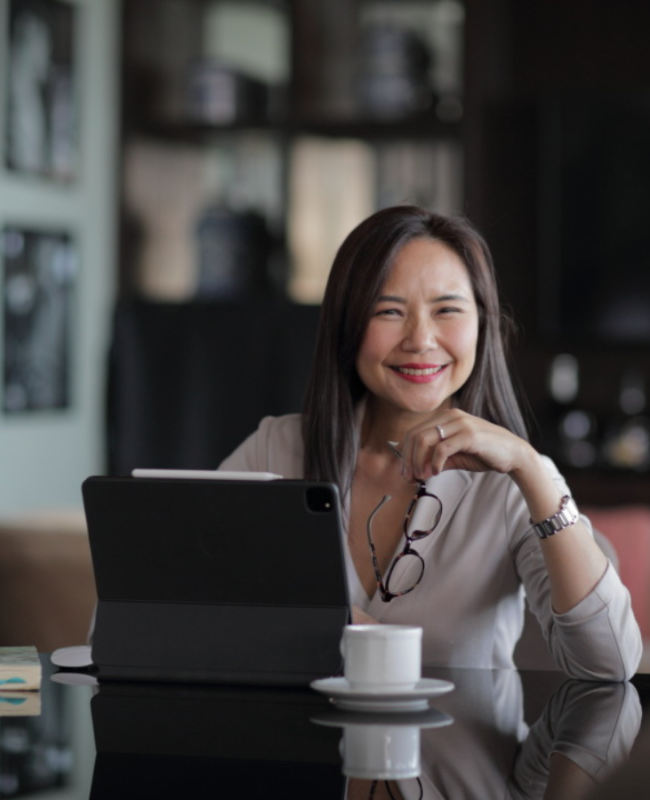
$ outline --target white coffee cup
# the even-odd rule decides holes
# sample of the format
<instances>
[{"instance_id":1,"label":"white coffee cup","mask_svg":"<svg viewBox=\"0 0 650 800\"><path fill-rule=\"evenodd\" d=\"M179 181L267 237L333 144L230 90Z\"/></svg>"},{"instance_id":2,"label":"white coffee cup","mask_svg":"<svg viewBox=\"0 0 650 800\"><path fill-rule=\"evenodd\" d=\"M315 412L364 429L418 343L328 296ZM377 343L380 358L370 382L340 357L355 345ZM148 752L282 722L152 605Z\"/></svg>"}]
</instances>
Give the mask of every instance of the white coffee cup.
<instances>
[{"instance_id":1,"label":"white coffee cup","mask_svg":"<svg viewBox=\"0 0 650 800\"><path fill-rule=\"evenodd\" d=\"M341 644L341 650L344 660L344 677L353 689L373 691L405 691L413 688L421 678L422 628L418 626L379 624L375 625L349 625L344 628Z\"/></svg>"}]
</instances>

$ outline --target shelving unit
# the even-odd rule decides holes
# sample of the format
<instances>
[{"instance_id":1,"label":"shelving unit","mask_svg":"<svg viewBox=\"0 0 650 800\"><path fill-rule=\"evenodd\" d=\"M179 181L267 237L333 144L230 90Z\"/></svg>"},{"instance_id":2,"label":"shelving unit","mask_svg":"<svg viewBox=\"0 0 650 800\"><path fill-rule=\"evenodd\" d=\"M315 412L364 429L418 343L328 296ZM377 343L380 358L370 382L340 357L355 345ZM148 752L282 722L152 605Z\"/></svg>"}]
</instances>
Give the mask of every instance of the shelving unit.
<instances>
[{"instance_id":1,"label":"shelving unit","mask_svg":"<svg viewBox=\"0 0 650 800\"><path fill-rule=\"evenodd\" d=\"M578 2L565 2L562 12L574 36L556 23L556 11L540 0L523 5L515 0L157 0L154 13L150 0L123 0L123 71L120 298L172 305L199 301L196 227L203 211L214 203L237 214L251 209L264 217L271 241L269 306L288 299L317 304L325 273L340 241L356 222L381 205L412 200L441 210L466 213L486 236L495 258L501 290L522 331L514 352L521 383L545 436L548 432L548 388L544 377L555 354L577 352L583 368L580 402L604 418L617 407L614 385L626 362L647 369L647 345L633 349L588 343L548 340L539 331L539 287L545 276L539 265L540 239L538 120L540 98L588 90L601 96L603 82L617 92L648 72L622 58L599 57L633 49L642 58L642 38L650 13L642 4L625 14L612 14L604 7L586 19ZM444 66L429 73L441 104L392 116L373 115L362 108L355 90L361 27L375 19L411 22L426 17L428 23L415 25ZM205 121L187 113L187 83L189 67L204 56L219 57L235 70L273 86L269 113L236 114L230 121ZM648 502L650 474L570 469L559 463L583 503ZM235 30L245 14L262 19L275 49L259 45L260 30L247 38ZM444 33L429 27L435 14L449 14ZM310 242L301 241L300 232L308 230Z\"/></svg>"},{"instance_id":2,"label":"shelving unit","mask_svg":"<svg viewBox=\"0 0 650 800\"><path fill-rule=\"evenodd\" d=\"M345 234L368 213L392 202L415 201L449 211L463 210L462 102L462 3L458 0L420 0L406 4L379 0L292 0L273 2L266 0L159 0L155 16L146 0L125 0L123 7L124 66L122 236L122 295L182 301L195 297L198 272L195 233L198 217L212 203L236 213L253 211L264 216L270 233L272 290L303 302L318 302L331 257ZM359 45L364 26L380 23L397 32L405 31L442 63L427 70L424 94L430 105L405 113L404 109L368 107L359 98ZM218 63L221 92L218 101L209 95L207 74L194 80L204 87L205 114L189 101L193 66ZM266 113L245 97L250 84L257 91L261 82L269 100ZM162 218L175 219L174 241L163 247L162 239L172 236ZM310 229L316 229L312 243L301 240L306 218ZM234 97L231 116L223 106L229 89ZM142 186L158 182L153 196L143 196ZM446 53L433 52L435 38L443 42ZM398 60L408 55L407 50L387 54ZM233 48L238 35L243 48L239 54ZM257 42L261 53L255 60L252 42ZM293 278L305 274L302 290ZM224 31L233 33L225 44Z\"/></svg>"},{"instance_id":3,"label":"shelving unit","mask_svg":"<svg viewBox=\"0 0 650 800\"><path fill-rule=\"evenodd\" d=\"M227 134L253 132L291 136L312 135L336 138L355 138L380 141L401 138L459 142L462 130L461 122L444 122L431 115L423 115L404 121L379 121L362 116L353 120L314 120L286 119L275 122L236 122L218 125L193 121L145 122L141 128L141 132L159 140L190 142L209 145Z\"/></svg>"}]
</instances>

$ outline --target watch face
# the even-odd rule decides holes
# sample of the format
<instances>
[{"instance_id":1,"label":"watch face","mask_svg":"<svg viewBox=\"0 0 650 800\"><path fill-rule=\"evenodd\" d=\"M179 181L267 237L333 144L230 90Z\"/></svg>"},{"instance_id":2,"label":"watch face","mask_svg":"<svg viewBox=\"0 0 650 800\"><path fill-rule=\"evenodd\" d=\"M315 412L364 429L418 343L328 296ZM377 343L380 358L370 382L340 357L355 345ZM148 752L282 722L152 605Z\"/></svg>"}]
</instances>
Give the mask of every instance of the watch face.
<instances>
[{"instance_id":1,"label":"watch face","mask_svg":"<svg viewBox=\"0 0 650 800\"><path fill-rule=\"evenodd\" d=\"M579 518L579 512L575 502L572 498L568 498L565 505L565 510L567 514L571 520L571 524L575 523Z\"/></svg>"}]
</instances>

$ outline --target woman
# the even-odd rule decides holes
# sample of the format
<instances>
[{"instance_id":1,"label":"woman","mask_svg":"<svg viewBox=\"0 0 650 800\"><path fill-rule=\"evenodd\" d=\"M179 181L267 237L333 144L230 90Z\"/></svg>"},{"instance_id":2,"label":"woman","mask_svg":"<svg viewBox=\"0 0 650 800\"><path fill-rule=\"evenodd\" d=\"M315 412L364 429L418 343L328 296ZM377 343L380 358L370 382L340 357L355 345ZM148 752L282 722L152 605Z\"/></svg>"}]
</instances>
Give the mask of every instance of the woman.
<instances>
[{"instance_id":1,"label":"woman","mask_svg":"<svg viewBox=\"0 0 650 800\"><path fill-rule=\"evenodd\" d=\"M530 446L506 365L501 329L505 319L500 311L492 262L486 243L466 220L446 218L415 206L399 206L377 212L351 232L336 255L324 299L313 368L303 414L269 419L220 466L225 469L266 470L287 476L337 482L341 493L347 534L349 583L356 619L422 625L424 664L493 668L513 666L512 652L522 630L524 591L555 658L566 674L579 678L621 680L635 673L641 655L641 641L628 593L593 538L589 521L579 516L563 480L552 463ZM430 522L403 523L417 486L434 511ZM396 551L410 554L397 562L401 577L390 573ZM416 540L403 543L405 529Z\"/></svg>"}]
</instances>

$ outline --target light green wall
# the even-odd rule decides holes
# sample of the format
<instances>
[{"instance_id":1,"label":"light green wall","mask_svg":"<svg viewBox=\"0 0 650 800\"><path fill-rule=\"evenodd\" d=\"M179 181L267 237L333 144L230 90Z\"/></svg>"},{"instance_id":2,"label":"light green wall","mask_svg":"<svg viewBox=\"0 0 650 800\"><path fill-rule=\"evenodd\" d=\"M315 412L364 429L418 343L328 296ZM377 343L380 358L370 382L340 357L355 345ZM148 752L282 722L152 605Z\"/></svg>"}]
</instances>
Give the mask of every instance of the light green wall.
<instances>
[{"instance_id":1,"label":"light green wall","mask_svg":"<svg viewBox=\"0 0 650 800\"><path fill-rule=\"evenodd\" d=\"M0 413L0 517L25 510L81 506L80 484L86 476L104 469L103 422L106 362L110 311L115 290L117 130L118 122L118 0L70 0L78 10L78 49L81 125L81 177L71 186L58 186L33 178L19 177L0 164L0 226L6 223L69 229L76 236L80 257L80 272L76 289L73 346L72 400L70 409L54 412L32 412L8 416ZM5 81L7 0L0 0L0 136L5 136ZM3 332L0 324L0 359Z\"/></svg>"}]
</instances>

